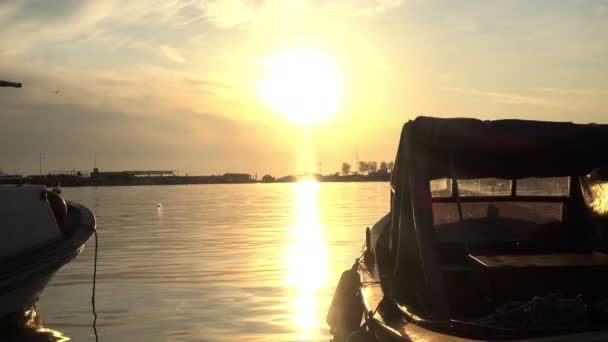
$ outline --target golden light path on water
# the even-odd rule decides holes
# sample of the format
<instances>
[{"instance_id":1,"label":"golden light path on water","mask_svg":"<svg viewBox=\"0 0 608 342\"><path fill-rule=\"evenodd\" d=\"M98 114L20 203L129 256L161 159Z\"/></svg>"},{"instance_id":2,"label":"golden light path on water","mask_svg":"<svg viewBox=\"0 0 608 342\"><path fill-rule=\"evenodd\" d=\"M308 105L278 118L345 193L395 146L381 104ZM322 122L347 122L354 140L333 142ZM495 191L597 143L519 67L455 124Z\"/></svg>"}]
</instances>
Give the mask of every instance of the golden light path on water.
<instances>
[{"instance_id":1,"label":"golden light path on water","mask_svg":"<svg viewBox=\"0 0 608 342\"><path fill-rule=\"evenodd\" d=\"M289 286L297 291L293 304L293 321L299 332L299 340L310 339L313 332L318 331L323 323L319 318L320 301L318 297L318 292L328 279L328 261L326 245L323 233L323 228L319 219L318 199L319 183L307 180L293 184L296 204L295 217L295 225L291 230L290 242L288 246L286 259L288 270L287 282Z\"/></svg>"}]
</instances>

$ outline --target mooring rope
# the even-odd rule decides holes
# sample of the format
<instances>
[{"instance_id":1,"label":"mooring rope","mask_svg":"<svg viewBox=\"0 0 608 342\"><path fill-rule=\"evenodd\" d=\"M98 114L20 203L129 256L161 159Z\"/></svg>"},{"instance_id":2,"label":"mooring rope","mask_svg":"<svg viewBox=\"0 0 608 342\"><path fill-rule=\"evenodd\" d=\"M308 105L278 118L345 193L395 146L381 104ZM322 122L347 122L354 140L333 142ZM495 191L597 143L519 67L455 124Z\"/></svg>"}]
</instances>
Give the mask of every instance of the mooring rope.
<instances>
[{"instance_id":1,"label":"mooring rope","mask_svg":"<svg viewBox=\"0 0 608 342\"><path fill-rule=\"evenodd\" d=\"M92 326L94 331L95 337L95 341L98 342L98 335L96 327L97 317L96 309L95 305L96 285L97 262L98 256L98 236L96 228L94 231L95 242L94 257L93 279L92 290L91 303L92 307L92 311L94 318Z\"/></svg>"}]
</instances>

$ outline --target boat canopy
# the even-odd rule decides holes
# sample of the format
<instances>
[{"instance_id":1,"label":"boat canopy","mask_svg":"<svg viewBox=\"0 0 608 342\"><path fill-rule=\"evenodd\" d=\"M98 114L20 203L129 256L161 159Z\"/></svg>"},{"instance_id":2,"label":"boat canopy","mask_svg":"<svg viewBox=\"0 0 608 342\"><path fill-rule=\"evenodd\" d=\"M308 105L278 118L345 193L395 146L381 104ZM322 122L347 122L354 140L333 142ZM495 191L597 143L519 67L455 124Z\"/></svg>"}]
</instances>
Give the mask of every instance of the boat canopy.
<instances>
[{"instance_id":1,"label":"boat canopy","mask_svg":"<svg viewBox=\"0 0 608 342\"><path fill-rule=\"evenodd\" d=\"M547 122L524 120L503 120L487 121L465 118L443 118L419 117L404 124L397 154L394 176L401 174L404 168L409 168L405 161L416 164L419 157L424 157L424 173L428 174L429 179L446 178L477 178L492 177L509 179L533 177L580 176L590 173L593 169L608 166L608 125L594 124L578 124L562 122ZM396 188L396 179L392 179L392 186Z\"/></svg>"},{"instance_id":2,"label":"boat canopy","mask_svg":"<svg viewBox=\"0 0 608 342\"><path fill-rule=\"evenodd\" d=\"M443 178L462 179L490 178L515 179L534 177L570 177L569 195L556 198L528 196L527 201L556 202L564 211L563 217L569 218L563 225L574 224L584 210L579 177L587 175L596 169L606 169L608 165L608 125L509 120L486 121L458 118L451 119L420 117L404 125L392 175L391 220L389 235L390 266L393 270L388 290L393 298L397 298L423 316L439 319L451 318L447 292L449 284L444 282L444 273L441 269L442 261L439 248L441 244L435 232L436 228L434 223L437 219L438 199L432 199L430 180ZM452 199L457 202L457 214L461 221L468 215L467 208L481 206L473 204L461 205L465 200L488 201L482 197L476 198L461 198L458 194L458 181L452 181ZM519 200L513 186L505 197L492 197L491 202L511 202ZM467 221L459 229L473 229Z\"/></svg>"}]
</instances>

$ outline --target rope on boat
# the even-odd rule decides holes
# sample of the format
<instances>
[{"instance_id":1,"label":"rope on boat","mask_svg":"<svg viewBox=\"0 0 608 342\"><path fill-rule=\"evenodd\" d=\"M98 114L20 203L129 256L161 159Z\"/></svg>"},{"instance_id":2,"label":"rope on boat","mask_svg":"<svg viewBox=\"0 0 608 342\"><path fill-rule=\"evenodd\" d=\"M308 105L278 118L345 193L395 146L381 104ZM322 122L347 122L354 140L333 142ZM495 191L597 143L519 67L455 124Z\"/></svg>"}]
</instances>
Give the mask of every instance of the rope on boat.
<instances>
[{"instance_id":1,"label":"rope on boat","mask_svg":"<svg viewBox=\"0 0 608 342\"><path fill-rule=\"evenodd\" d=\"M562 327L568 325L578 325L583 324L588 313L588 308L583 299L583 295L580 294L572 298L564 298L561 293L554 293L543 297L537 296L525 303L519 302L512 302L496 309L494 313L470 323L478 325L511 329L517 329L536 328L541 327L545 328Z\"/></svg>"},{"instance_id":2,"label":"rope on boat","mask_svg":"<svg viewBox=\"0 0 608 342\"><path fill-rule=\"evenodd\" d=\"M364 287L372 285L377 285L382 283L379 281L367 281L365 282L361 282L363 288Z\"/></svg>"},{"instance_id":3,"label":"rope on boat","mask_svg":"<svg viewBox=\"0 0 608 342\"><path fill-rule=\"evenodd\" d=\"M94 231L95 240L94 259L93 279L92 290L91 303L92 307L92 311L94 318L92 326L94 331L95 337L95 341L98 342L98 335L96 327L97 317L96 309L95 305L96 285L97 262L98 256L98 236L96 228Z\"/></svg>"}]
</instances>

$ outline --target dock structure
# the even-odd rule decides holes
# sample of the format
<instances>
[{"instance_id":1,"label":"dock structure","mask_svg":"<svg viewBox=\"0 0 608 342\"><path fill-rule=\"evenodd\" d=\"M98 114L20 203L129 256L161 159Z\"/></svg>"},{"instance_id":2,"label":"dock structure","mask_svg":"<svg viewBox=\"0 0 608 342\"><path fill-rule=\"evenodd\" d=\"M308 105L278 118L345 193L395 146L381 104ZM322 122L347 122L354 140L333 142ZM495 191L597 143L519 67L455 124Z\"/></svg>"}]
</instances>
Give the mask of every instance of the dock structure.
<instances>
[{"instance_id":1,"label":"dock structure","mask_svg":"<svg viewBox=\"0 0 608 342\"><path fill-rule=\"evenodd\" d=\"M94 168L93 172L90 174L92 178L104 178L127 177L160 177L175 176L175 171L171 170L138 170L118 171L100 172L98 168Z\"/></svg>"},{"instance_id":2,"label":"dock structure","mask_svg":"<svg viewBox=\"0 0 608 342\"><path fill-rule=\"evenodd\" d=\"M48 174L51 176L72 176L83 177L87 177L89 176L89 172L88 171L74 170L68 170L66 171L50 171Z\"/></svg>"},{"instance_id":3,"label":"dock structure","mask_svg":"<svg viewBox=\"0 0 608 342\"><path fill-rule=\"evenodd\" d=\"M173 176L175 175L175 171L169 170L146 170L142 171L123 171L129 173L135 176L149 176L147 177L156 176L162 176L160 177L167 176Z\"/></svg>"}]
</instances>

